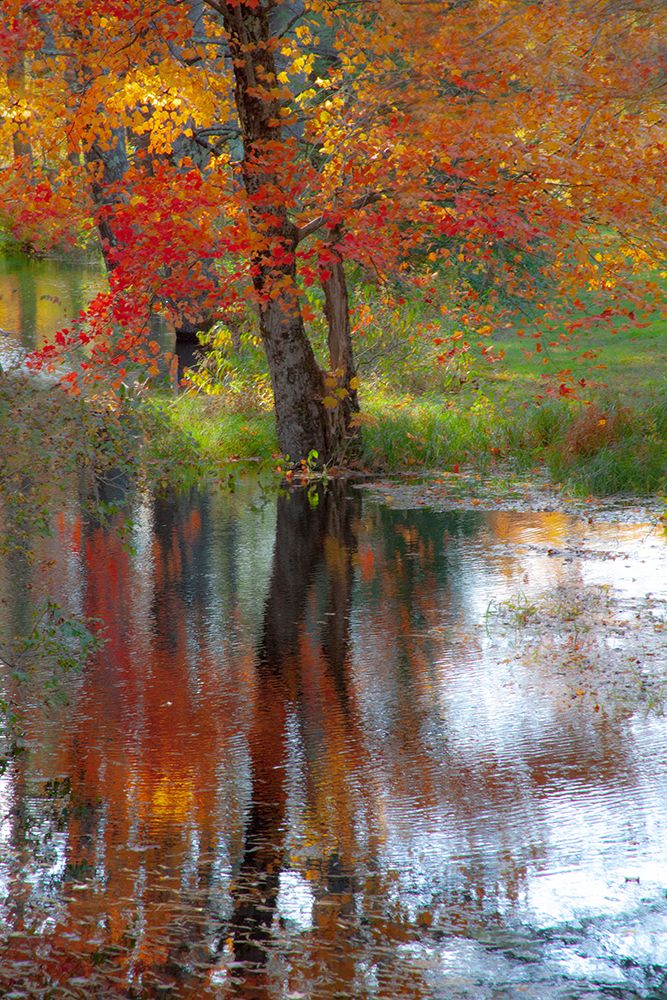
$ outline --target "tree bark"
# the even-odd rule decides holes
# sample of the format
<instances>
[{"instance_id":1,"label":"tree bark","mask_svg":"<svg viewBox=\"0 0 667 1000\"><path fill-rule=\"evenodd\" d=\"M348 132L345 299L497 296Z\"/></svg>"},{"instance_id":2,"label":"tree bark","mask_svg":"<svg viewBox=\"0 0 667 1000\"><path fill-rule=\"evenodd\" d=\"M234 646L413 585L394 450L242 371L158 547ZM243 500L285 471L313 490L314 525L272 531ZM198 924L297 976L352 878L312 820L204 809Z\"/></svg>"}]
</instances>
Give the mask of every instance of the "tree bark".
<instances>
[{"instance_id":1,"label":"tree bark","mask_svg":"<svg viewBox=\"0 0 667 1000\"><path fill-rule=\"evenodd\" d=\"M23 97L25 86L25 57L21 51L17 51L9 61L6 70L7 84L13 99L17 101ZM31 164L32 160L32 148L22 128L20 127L13 133L12 142L14 159L26 158Z\"/></svg>"},{"instance_id":2,"label":"tree bark","mask_svg":"<svg viewBox=\"0 0 667 1000\"><path fill-rule=\"evenodd\" d=\"M110 192L126 173L128 166L127 151L124 131L121 127L112 130L109 147L103 148L96 142L84 152L84 159L87 166L92 169L93 176L90 185L91 196L95 207L95 222L100 237L102 254L109 274L115 266L112 253L117 244L117 240L113 230L112 219L112 207L110 203Z\"/></svg>"},{"instance_id":3,"label":"tree bark","mask_svg":"<svg viewBox=\"0 0 667 1000\"><path fill-rule=\"evenodd\" d=\"M277 433L279 448L295 462L307 457L312 450L317 451L321 462L328 462L335 451L335 442L330 439L326 422L326 412L322 403L323 386L321 373L306 334L298 302L285 301L282 296L260 305L260 331L267 357L274 397ZM261 280L254 287L263 287Z\"/></svg>"},{"instance_id":4,"label":"tree bark","mask_svg":"<svg viewBox=\"0 0 667 1000\"><path fill-rule=\"evenodd\" d=\"M346 457L359 452L361 441L360 429L352 423L353 416L360 411L356 383L356 375L349 317L349 300L344 266L342 258L332 242L333 255L328 265L328 276L321 281L325 297L325 313L328 329L328 344L330 369L338 377L338 386L347 392L334 410L329 411L330 435L345 443ZM338 228L332 232L332 241L341 236Z\"/></svg>"},{"instance_id":5,"label":"tree bark","mask_svg":"<svg viewBox=\"0 0 667 1000\"><path fill-rule=\"evenodd\" d=\"M281 190L281 181L275 158L284 136L281 124L281 106L275 95L277 84L273 41L267 11L261 4L253 6L228 2L218 7L229 35L235 82L235 98L243 142L242 177L248 199L251 224L262 242L253 259L253 283L258 302L260 331L267 357L274 395L279 448L294 461L305 458L312 449L317 450L320 461L326 462L335 454L337 443L331 432L322 403L323 391L322 375L305 331L296 285L296 250L298 231L288 217L286 206L274 195Z\"/></svg>"}]
</instances>

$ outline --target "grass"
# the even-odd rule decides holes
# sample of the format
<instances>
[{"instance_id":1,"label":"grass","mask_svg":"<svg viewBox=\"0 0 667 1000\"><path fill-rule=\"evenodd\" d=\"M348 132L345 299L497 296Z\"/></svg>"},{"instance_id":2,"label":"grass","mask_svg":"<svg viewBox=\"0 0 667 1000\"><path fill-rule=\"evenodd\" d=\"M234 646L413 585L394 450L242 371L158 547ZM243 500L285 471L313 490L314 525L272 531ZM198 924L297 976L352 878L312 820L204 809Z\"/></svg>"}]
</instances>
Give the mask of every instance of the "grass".
<instances>
[{"instance_id":1,"label":"grass","mask_svg":"<svg viewBox=\"0 0 667 1000\"><path fill-rule=\"evenodd\" d=\"M485 400L466 398L463 406L463 396L458 396L458 402L434 394L418 396L371 386L361 397L370 420L364 431L364 454L367 462L375 467L392 471L422 467L434 468L464 463L483 450L488 454L495 437L493 426L493 407Z\"/></svg>"},{"instance_id":2,"label":"grass","mask_svg":"<svg viewBox=\"0 0 667 1000\"><path fill-rule=\"evenodd\" d=\"M503 335L504 361L491 366L472 350L457 366L445 369L433 363L405 364L398 383L390 383L383 371L362 371L360 395L365 416L362 463L368 469L390 472L447 469L462 465L485 472L508 462L519 472L544 465L551 479L578 495L643 494L664 491L667 485L667 367L667 322L657 319L647 329L622 333L598 333L584 345L601 353L592 363L607 366L593 370L598 381L591 381L591 362L576 361L562 346L549 349L546 366L542 356L526 357L525 342L508 332ZM278 449L272 412L250 391L245 402L242 369L238 371L233 394L210 395L187 393L176 400L157 397L154 402L169 432L189 437L204 460L216 470L235 463L275 463ZM556 398L541 394L543 370L557 371L566 364L587 383L580 399ZM254 362L248 378L257 379Z\"/></svg>"},{"instance_id":3,"label":"grass","mask_svg":"<svg viewBox=\"0 0 667 1000\"><path fill-rule=\"evenodd\" d=\"M543 359L537 358L527 359L524 354L527 344L509 331L503 336L499 344L505 352L504 363L492 379L496 384L531 392L540 374L540 370L557 372L564 368L570 368L575 382L584 377L589 382L592 375L597 382L605 383L614 395L622 400L631 401L639 395L652 394L656 387L656 375L667 378L667 320L657 318L645 329L622 332L597 331L579 344L580 350L599 351L599 357L592 362L579 358L563 345L545 348ZM592 390L594 394L598 391L594 386Z\"/></svg>"},{"instance_id":4,"label":"grass","mask_svg":"<svg viewBox=\"0 0 667 1000\"><path fill-rule=\"evenodd\" d=\"M639 336L618 334L605 354L607 387L593 390L587 404L580 400L536 397L536 375L519 349L509 343L502 368L468 357L465 370L440 374L431 365L417 378L412 367L406 374L410 387L391 385L376 372L366 372L360 387L364 415L362 467L380 472L457 470L459 466L491 476L512 473L528 475L538 466L575 495L654 494L667 490L667 396L665 326L657 323ZM247 469L271 472L280 462L273 415L263 396L244 392L242 370L231 393L226 390L217 395L187 393L177 397L155 394L141 412L129 412L122 420L84 406L32 380L5 376L0 382L0 417L6 432L0 451L0 498L11 505L14 541L41 528L54 484L65 484L78 468L87 467L95 483L118 470L157 486L189 485L205 474L225 479ZM42 457L43 475L35 475L35 448ZM148 444L135 455L139 440Z\"/></svg>"},{"instance_id":5,"label":"grass","mask_svg":"<svg viewBox=\"0 0 667 1000\"><path fill-rule=\"evenodd\" d=\"M473 471L528 471L541 464L555 481L580 494L649 493L665 489L667 462L667 321L657 318L645 329L618 332L591 330L572 352L563 344L542 343L542 352L529 357L536 342L507 328L496 332L493 350L504 350L504 360L489 365L473 335L469 351L444 364L438 362L442 339L448 337L436 300L429 313L417 294L401 308L378 301L378 289L355 285L356 308L364 305L371 324L356 334L360 371L360 395L364 420L362 466L375 471L447 470L464 465ZM265 359L249 321L238 353L223 330L197 382L209 392L192 389L177 398L157 391L151 398L135 435L150 442L141 460L154 464L147 474L159 483L194 481L203 471L226 476L251 466L275 467L279 458ZM12 428L11 412L22 415L16 426L20 440L34 431L37 441L79 433L77 458L89 463L100 442L96 427L87 427L86 411L36 392L36 403L29 405L27 385L20 391L20 406L13 398L20 384L14 381L0 392L0 413ZM570 367L574 380L587 380L578 400L546 396L542 375L555 374ZM326 352L321 304L312 303L321 325L310 323L321 364ZM601 352L598 358L586 361L577 356L585 348ZM49 406L56 405L55 419L49 418Z\"/></svg>"},{"instance_id":6,"label":"grass","mask_svg":"<svg viewBox=\"0 0 667 1000\"><path fill-rule=\"evenodd\" d=\"M267 462L279 455L273 412L250 410L244 412L231 411L227 408L225 397L220 395L213 396L185 394L175 400L161 395L153 397L152 403L163 422L168 438L175 431L181 441L187 435L203 459L214 470L233 462ZM167 439L163 444L169 447Z\"/></svg>"}]
</instances>

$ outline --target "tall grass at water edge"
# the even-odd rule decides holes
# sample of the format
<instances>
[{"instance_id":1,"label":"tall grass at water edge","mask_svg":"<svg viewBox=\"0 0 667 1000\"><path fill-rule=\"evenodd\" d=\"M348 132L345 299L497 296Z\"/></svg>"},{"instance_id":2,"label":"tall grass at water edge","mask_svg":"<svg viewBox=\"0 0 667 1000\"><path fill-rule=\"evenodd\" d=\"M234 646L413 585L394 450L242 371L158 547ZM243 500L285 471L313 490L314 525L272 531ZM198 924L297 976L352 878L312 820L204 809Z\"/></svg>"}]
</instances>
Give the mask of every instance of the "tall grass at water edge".
<instances>
[{"instance_id":1,"label":"tall grass at water edge","mask_svg":"<svg viewBox=\"0 0 667 1000\"><path fill-rule=\"evenodd\" d=\"M465 466L483 472L508 462L520 474L541 465L552 479L578 494L655 493L667 487L667 323L658 317L644 330L599 331L587 336L584 347L599 351L600 370L591 378L591 363L579 359L564 346L545 345L545 355L530 358L524 342L508 329L499 332L496 347L505 354L501 361L489 366L478 347L444 365L438 362L438 348L430 337L414 337L410 332L422 318L415 307L383 318L359 346L360 398L364 417L362 465L369 470L390 472L449 469ZM264 358L256 338L244 334L241 351L232 351L224 339L205 379L215 394L187 393L175 402L158 402L169 426L190 437L201 454L217 466L231 462L274 461L278 451ZM544 394L544 375L567 366L587 384L579 399L554 398ZM325 344L320 336L319 359L323 364Z\"/></svg>"}]
</instances>

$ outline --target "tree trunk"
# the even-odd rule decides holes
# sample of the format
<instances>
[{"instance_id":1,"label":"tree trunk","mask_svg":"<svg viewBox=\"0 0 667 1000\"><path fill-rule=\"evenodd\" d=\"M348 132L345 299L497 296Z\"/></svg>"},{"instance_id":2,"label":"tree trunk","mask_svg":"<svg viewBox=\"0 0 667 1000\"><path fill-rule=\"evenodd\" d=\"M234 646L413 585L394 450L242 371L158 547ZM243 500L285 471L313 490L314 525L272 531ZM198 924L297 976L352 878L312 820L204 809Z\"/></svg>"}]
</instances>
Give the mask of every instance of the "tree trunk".
<instances>
[{"instance_id":1,"label":"tree trunk","mask_svg":"<svg viewBox=\"0 0 667 1000\"><path fill-rule=\"evenodd\" d=\"M349 301L342 259L338 258L329 264L330 275L322 282L325 298L325 313L328 325L328 342L331 370L342 370L348 379L354 376L354 364L349 321Z\"/></svg>"},{"instance_id":2,"label":"tree trunk","mask_svg":"<svg viewBox=\"0 0 667 1000\"><path fill-rule=\"evenodd\" d=\"M248 201L251 224L263 243L253 259L253 282L258 302L260 331L267 357L274 395L279 447L294 461L305 458L312 449L317 450L320 461L326 462L335 454L338 444L329 426L322 402L323 386L322 377L305 330L297 293L295 253L299 232L288 217L285 205L274 195L283 188L275 154L284 139L281 122L281 106L275 95L277 86L274 50L268 16L264 7L228 2L220 7L229 37L235 80L235 98L243 142L242 175Z\"/></svg>"},{"instance_id":3,"label":"tree trunk","mask_svg":"<svg viewBox=\"0 0 667 1000\"><path fill-rule=\"evenodd\" d=\"M298 303L280 297L260 305L260 330L266 352L274 396L277 432L279 448L295 462L307 457L312 450L317 450L321 462L327 462L333 453L334 442L330 441L326 424L326 412L322 404L323 385L321 373L306 335Z\"/></svg>"},{"instance_id":4,"label":"tree trunk","mask_svg":"<svg viewBox=\"0 0 667 1000\"><path fill-rule=\"evenodd\" d=\"M17 50L8 63L6 70L7 84L13 100L18 101L24 96L25 84L25 61L24 54ZM20 126L13 134L12 139L13 155L15 159L25 158L32 163L32 148L23 130Z\"/></svg>"},{"instance_id":5,"label":"tree trunk","mask_svg":"<svg viewBox=\"0 0 667 1000\"><path fill-rule=\"evenodd\" d=\"M112 254L113 249L117 246L117 240L113 231L112 218L112 207L110 203L110 192L126 173L128 166L127 151L124 131L121 127L112 130L111 137L108 148L102 148L96 141L84 154L85 163L91 169L93 174L90 185L91 196L95 207L95 223L100 236L102 253L108 272L112 271L115 266Z\"/></svg>"},{"instance_id":6,"label":"tree trunk","mask_svg":"<svg viewBox=\"0 0 667 1000\"><path fill-rule=\"evenodd\" d=\"M345 458L360 451L361 439L360 429L352 423L353 416L359 412L359 405L349 317L349 301L345 273L342 259L334 246L332 258L328 265L328 276L321 281L325 297L325 312L328 328L329 363L332 375L337 378L337 386L347 392L335 409L329 411L330 435L345 445ZM331 235L336 240L341 234L337 228Z\"/></svg>"}]
</instances>

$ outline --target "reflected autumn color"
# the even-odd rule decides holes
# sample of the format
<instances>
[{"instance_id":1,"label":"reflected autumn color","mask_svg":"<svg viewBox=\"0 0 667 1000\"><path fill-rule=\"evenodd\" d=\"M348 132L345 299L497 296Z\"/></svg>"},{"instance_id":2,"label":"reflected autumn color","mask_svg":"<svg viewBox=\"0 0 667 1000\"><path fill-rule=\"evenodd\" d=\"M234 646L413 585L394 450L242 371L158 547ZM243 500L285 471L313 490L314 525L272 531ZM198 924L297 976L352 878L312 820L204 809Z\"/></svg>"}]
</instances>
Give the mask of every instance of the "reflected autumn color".
<instances>
[{"instance_id":1,"label":"reflected autumn color","mask_svg":"<svg viewBox=\"0 0 667 1000\"><path fill-rule=\"evenodd\" d=\"M41 554L42 585L107 626L108 644L81 675L67 679L64 698L45 703L34 689L23 706L29 752L13 761L0 783L0 994L20 984L21 996L228 998L479 997L491 990L531 997L604 996L610 982L627 997L653 997L667 962L656 941L666 920L667 774L654 763L667 733L663 719L647 710L621 710L594 686L594 660L575 676L574 647L533 647L485 615L490 603L513 593L538 604L544 591L573 602L613 577L629 607L640 592L635 569L641 559L644 591L664 589L665 544L632 525L591 527L562 516L396 510L367 501L359 489L335 483L254 503L252 497L199 492L137 503L129 536L67 511ZM619 631L602 649L623 668L638 651ZM4 597L20 622L21 590L5 574ZM572 542L593 554L588 560L556 555ZM577 640L577 656L594 655L593 636Z\"/></svg>"},{"instance_id":2,"label":"reflected autumn color","mask_svg":"<svg viewBox=\"0 0 667 1000\"><path fill-rule=\"evenodd\" d=\"M10 334L15 344L20 344L27 350L34 350L51 341L56 332L67 324L85 308L96 293L105 289L107 284L106 275L99 263L30 258L23 255L4 254L0 259L0 330Z\"/></svg>"}]
</instances>

